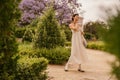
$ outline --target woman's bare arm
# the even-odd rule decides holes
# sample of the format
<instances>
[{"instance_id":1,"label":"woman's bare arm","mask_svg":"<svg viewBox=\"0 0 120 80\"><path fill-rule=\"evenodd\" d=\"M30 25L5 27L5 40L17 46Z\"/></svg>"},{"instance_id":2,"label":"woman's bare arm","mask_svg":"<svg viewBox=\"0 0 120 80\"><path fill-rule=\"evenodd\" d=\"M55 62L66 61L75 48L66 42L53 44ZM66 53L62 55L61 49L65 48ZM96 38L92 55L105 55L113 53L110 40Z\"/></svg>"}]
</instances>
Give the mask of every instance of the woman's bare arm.
<instances>
[{"instance_id":1,"label":"woman's bare arm","mask_svg":"<svg viewBox=\"0 0 120 80\"><path fill-rule=\"evenodd\" d=\"M69 25L70 29L71 29L75 31L77 31L77 27L75 27L71 24Z\"/></svg>"}]
</instances>

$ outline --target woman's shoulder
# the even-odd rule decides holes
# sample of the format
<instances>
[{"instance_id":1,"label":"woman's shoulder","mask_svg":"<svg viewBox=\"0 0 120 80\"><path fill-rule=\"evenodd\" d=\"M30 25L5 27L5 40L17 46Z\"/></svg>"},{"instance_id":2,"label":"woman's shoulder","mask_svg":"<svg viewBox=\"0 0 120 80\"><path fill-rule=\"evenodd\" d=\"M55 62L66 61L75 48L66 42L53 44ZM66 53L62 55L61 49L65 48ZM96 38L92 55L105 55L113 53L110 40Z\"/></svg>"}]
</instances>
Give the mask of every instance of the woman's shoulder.
<instances>
[{"instance_id":1,"label":"woman's shoulder","mask_svg":"<svg viewBox=\"0 0 120 80\"><path fill-rule=\"evenodd\" d=\"M69 27L73 26L73 23L71 23L70 22Z\"/></svg>"}]
</instances>

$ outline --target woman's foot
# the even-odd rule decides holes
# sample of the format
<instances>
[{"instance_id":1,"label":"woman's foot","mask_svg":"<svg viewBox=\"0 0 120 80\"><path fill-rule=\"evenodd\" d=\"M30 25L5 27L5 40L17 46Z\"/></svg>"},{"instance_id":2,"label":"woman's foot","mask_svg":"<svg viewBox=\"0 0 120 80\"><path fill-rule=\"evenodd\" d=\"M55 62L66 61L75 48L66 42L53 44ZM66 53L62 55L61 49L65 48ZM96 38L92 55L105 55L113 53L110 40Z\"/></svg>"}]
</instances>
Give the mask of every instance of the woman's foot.
<instances>
[{"instance_id":1,"label":"woman's foot","mask_svg":"<svg viewBox=\"0 0 120 80\"><path fill-rule=\"evenodd\" d=\"M66 69L63 70L66 72L68 72L68 70Z\"/></svg>"},{"instance_id":2,"label":"woman's foot","mask_svg":"<svg viewBox=\"0 0 120 80\"><path fill-rule=\"evenodd\" d=\"M78 69L78 71L82 72L86 72L84 70Z\"/></svg>"},{"instance_id":3,"label":"woman's foot","mask_svg":"<svg viewBox=\"0 0 120 80\"><path fill-rule=\"evenodd\" d=\"M64 71L66 71L67 73L68 69L68 64L66 64L65 67Z\"/></svg>"},{"instance_id":4,"label":"woman's foot","mask_svg":"<svg viewBox=\"0 0 120 80\"><path fill-rule=\"evenodd\" d=\"M79 66L78 71L82 72L86 72L85 71L81 69L81 64L79 64Z\"/></svg>"}]
</instances>

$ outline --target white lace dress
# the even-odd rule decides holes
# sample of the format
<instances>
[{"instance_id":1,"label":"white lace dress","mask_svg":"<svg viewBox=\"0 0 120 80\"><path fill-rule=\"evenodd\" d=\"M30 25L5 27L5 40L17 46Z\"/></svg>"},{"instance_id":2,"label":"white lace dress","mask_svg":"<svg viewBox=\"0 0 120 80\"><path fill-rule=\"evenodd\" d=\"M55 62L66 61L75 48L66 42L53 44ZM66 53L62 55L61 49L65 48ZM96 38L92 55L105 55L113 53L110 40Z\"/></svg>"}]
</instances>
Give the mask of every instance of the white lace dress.
<instances>
[{"instance_id":1,"label":"white lace dress","mask_svg":"<svg viewBox=\"0 0 120 80\"><path fill-rule=\"evenodd\" d=\"M86 42L82 34L81 35L81 31L83 31L83 27L79 24L76 24L75 27L77 27L78 31L71 30L72 32L72 41L71 50L71 54L67 64L81 64L85 63L87 59L86 50L85 45L84 47L83 41Z\"/></svg>"}]
</instances>

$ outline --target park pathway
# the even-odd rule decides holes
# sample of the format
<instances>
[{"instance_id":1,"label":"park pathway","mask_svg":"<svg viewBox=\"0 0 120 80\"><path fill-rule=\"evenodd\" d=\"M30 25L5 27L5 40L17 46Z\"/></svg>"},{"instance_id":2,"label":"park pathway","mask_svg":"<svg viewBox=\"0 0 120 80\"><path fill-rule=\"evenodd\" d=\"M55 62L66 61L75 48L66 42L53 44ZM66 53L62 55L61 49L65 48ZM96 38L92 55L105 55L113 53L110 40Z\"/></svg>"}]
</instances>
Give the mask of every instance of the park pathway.
<instances>
[{"instance_id":1,"label":"park pathway","mask_svg":"<svg viewBox=\"0 0 120 80\"><path fill-rule=\"evenodd\" d=\"M89 58L89 63L88 63L85 65L83 65L83 69L87 72L82 73L77 71L77 66L74 66L67 72L64 71L64 65L48 65L48 70L47 68L49 78L47 79L50 80L109 80L110 75L111 77L110 70L111 72L110 62L114 61L115 58L113 58L115 57L105 52L95 50L87 49L88 54L87 54ZM115 80L113 76L110 80Z\"/></svg>"}]
</instances>

